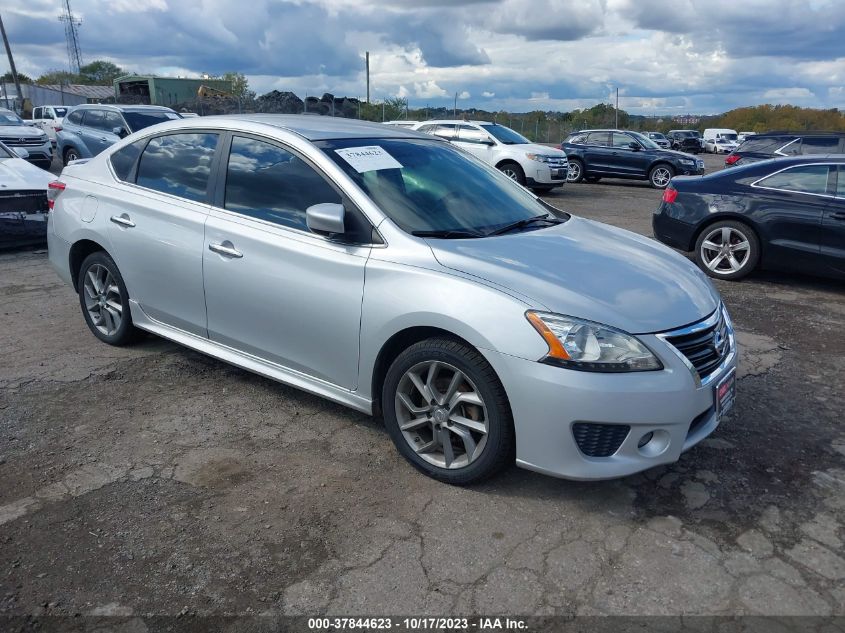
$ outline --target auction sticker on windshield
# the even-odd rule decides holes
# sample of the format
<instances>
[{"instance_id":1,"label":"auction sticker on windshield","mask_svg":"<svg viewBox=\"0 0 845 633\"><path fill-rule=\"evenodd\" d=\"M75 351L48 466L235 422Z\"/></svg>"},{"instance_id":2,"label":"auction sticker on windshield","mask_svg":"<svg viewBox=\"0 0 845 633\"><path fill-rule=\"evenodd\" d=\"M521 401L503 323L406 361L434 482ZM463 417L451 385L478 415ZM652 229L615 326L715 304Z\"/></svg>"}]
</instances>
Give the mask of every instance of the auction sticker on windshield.
<instances>
[{"instance_id":1,"label":"auction sticker on windshield","mask_svg":"<svg viewBox=\"0 0 845 633\"><path fill-rule=\"evenodd\" d=\"M380 146L363 146L334 150L359 173L371 171L390 169L400 169L404 166Z\"/></svg>"}]
</instances>

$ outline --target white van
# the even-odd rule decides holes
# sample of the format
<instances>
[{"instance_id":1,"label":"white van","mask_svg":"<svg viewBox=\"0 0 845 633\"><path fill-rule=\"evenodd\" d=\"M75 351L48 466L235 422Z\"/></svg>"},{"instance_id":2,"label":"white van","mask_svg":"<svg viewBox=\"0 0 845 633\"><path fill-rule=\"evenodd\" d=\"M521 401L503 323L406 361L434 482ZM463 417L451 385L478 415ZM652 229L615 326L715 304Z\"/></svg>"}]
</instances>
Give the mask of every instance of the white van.
<instances>
[{"instance_id":1,"label":"white van","mask_svg":"<svg viewBox=\"0 0 845 633\"><path fill-rule=\"evenodd\" d=\"M719 153L729 153L735 150L738 146L738 135L736 130L724 128L708 128L703 132L704 148L704 152Z\"/></svg>"},{"instance_id":2,"label":"white van","mask_svg":"<svg viewBox=\"0 0 845 633\"><path fill-rule=\"evenodd\" d=\"M38 106L33 109L32 119L33 125L42 129L48 136L51 140L53 146L55 147L56 141L56 132L61 129L63 119L69 108L68 106L50 105Z\"/></svg>"}]
</instances>

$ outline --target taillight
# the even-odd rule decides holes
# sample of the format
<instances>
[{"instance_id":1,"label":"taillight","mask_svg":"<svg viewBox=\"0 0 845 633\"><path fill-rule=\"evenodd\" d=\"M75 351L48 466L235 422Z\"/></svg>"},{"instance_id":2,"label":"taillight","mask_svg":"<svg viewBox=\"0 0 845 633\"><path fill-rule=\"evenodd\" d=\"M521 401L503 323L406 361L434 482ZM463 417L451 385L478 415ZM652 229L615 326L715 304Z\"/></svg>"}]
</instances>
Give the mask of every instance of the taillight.
<instances>
[{"instance_id":1,"label":"taillight","mask_svg":"<svg viewBox=\"0 0 845 633\"><path fill-rule=\"evenodd\" d=\"M58 197L66 188L66 184L58 180L49 182L47 189L48 205L49 210L53 210L55 201Z\"/></svg>"},{"instance_id":2,"label":"taillight","mask_svg":"<svg viewBox=\"0 0 845 633\"><path fill-rule=\"evenodd\" d=\"M733 165L739 161L741 157L737 154L731 154L726 157L725 162L725 166L729 166Z\"/></svg>"},{"instance_id":3,"label":"taillight","mask_svg":"<svg viewBox=\"0 0 845 633\"><path fill-rule=\"evenodd\" d=\"M55 132L63 131L61 130L63 129L61 125L54 125L53 128Z\"/></svg>"},{"instance_id":4,"label":"taillight","mask_svg":"<svg viewBox=\"0 0 845 633\"><path fill-rule=\"evenodd\" d=\"M663 197L662 198L663 202L670 203L674 203L678 195L678 190L671 188L666 188L663 193Z\"/></svg>"}]
</instances>

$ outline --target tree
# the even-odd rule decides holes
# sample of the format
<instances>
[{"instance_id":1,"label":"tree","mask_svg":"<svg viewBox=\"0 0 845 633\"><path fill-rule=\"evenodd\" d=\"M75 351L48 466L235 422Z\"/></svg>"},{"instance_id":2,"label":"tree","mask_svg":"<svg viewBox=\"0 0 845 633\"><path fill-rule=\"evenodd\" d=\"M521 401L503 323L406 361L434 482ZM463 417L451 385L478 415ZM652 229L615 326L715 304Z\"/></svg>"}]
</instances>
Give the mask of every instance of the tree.
<instances>
[{"instance_id":1,"label":"tree","mask_svg":"<svg viewBox=\"0 0 845 633\"><path fill-rule=\"evenodd\" d=\"M255 92L249 89L249 84L246 76L242 73L231 71L224 73L221 77L221 79L231 82L233 96L243 100L251 100L255 98Z\"/></svg>"},{"instance_id":2,"label":"tree","mask_svg":"<svg viewBox=\"0 0 845 633\"><path fill-rule=\"evenodd\" d=\"M110 84L116 79L126 74L124 70L112 62L104 60L96 60L79 68L80 83L95 85L106 85Z\"/></svg>"},{"instance_id":3,"label":"tree","mask_svg":"<svg viewBox=\"0 0 845 633\"><path fill-rule=\"evenodd\" d=\"M80 76L66 71L58 70L51 70L43 74L36 79L36 83L42 85L50 85L65 84L80 83Z\"/></svg>"},{"instance_id":4,"label":"tree","mask_svg":"<svg viewBox=\"0 0 845 633\"><path fill-rule=\"evenodd\" d=\"M0 82L13 83L14 79L12 76L11 71L7 71L4 75L0 76ZM28 76L22 73L18 72L17 75L20 83L34 83L32 79Z\"/></svg>"}]
</instances>

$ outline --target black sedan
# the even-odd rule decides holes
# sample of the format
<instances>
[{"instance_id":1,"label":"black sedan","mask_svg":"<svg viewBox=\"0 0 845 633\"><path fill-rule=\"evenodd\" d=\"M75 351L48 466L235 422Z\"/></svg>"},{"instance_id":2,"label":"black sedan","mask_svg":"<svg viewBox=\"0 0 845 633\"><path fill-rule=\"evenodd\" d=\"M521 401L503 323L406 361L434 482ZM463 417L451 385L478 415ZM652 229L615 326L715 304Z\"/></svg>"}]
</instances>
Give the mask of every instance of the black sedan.
<instances>
[{"instance_id":1,"label":"black sedan","mask_svg":"<svg viewBox=\"0 0 845 633\"><path fill-rule=\"evenodd\" d=\"M584 130L572 134L559 146L567 155L569 166L567 180L571 182L595 182L604 177L646 180L655 188L665 188L673 176L684 174L704 174L704 163L690 154L663 149L642 134L630 131L612 130Z\"/></svg>"},{"instance_id":2,"label":"black sedan","mask_svg":"<svg viewBox=\"0 0 845 633\"><path fill-rule=\"evenodd\" d=\"M693 251L697 262L704 272L715 278L731 280L742 278L758 267L793 270L817 275L845 278L845 155L785 158L759 162L719 172L700 178L675 177L664 192L662 203L653 216L654 235L661 242L684 251Z\"/></svg>"}]
</instances>

